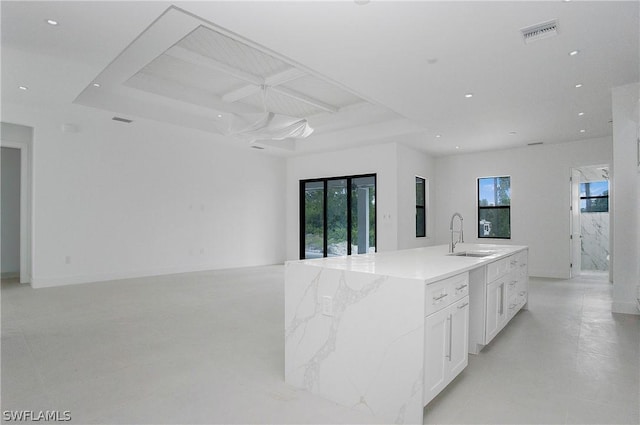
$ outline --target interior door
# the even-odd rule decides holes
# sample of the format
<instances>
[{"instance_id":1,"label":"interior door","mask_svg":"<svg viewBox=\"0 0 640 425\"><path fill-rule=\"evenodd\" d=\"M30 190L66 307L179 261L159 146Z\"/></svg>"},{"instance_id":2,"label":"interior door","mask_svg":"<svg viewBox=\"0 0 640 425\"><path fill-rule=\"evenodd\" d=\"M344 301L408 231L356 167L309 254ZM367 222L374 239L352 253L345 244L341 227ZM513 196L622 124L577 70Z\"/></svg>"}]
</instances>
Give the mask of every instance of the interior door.
<instances>
[{"instance_id":1,"label":"interior door","mask_svg":"<svg viewBox=\"0 0 640 425\"><path fill-rule=\"evenodd\" d=\"M570 273L571 277L579 276L581 269L581 258L582 254L581 237L580 204L580 174L579 170L575 168L571 170L571 206L570 210L571 214L571 231L570 235L571 249L571 262Z\"/></svg>"}]
</instances>

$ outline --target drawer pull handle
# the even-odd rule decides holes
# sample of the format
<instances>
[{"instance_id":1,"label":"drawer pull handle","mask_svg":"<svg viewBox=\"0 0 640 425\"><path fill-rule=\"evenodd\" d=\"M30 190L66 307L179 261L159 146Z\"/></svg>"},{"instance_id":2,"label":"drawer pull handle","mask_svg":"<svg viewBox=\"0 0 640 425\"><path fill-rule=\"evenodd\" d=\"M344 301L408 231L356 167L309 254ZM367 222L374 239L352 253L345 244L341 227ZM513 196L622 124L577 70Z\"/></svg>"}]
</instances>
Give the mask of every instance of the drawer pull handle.
<instances>
[{"instance_id":1,"label":"drawer pull handle","mask_svg":"<svg viewBox=\"0 0 640 425\"><path fill-rule=\"evenodd\" d=\"M468 285L466 284L464 284L456 288L457 291L461 290L467 287Z\"/></svg>"},{"instance_id":2,"label":"drawer pull handle","mask_svg":"<svg viewBox=\"0 0 640 425\"><path fill-rule=\"evenodd\" d=\"M461 309L469 305L469 303L467 302L463 304L458 306L458 307L456 308Z\"/></svg>"},{"instance_id":3,"label":"drawer pull handle","mask_svg":"<svg viewBox=\"0 0 640 425\"><path fill-rule=\"evenodd\" d=\"M434 301L438 301L444 298L449 295L446 293L445 293L437 297L434 297L433 299Z\"/></svg>"}]
</instances>

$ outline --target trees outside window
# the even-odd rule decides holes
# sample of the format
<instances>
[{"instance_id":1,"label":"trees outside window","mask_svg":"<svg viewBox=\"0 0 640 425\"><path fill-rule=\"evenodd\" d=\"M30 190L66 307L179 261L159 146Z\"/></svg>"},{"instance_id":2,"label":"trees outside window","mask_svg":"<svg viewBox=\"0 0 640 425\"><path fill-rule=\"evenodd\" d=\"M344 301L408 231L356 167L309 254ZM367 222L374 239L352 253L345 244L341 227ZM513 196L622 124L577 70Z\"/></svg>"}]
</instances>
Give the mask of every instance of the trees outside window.
<instances>
[{"instance_id":1,"label":"trees outside window","mask_svg":"<svg viewBox=\"0 0 640 425\"><path fill-rule=\"evenodd\" d=\"M478 238L487 238L510 239L511 235L510 220L510 203L511 197L510 176L500 176L498 177L487 177L478 179Z\"/></svg>"}]
</instances>

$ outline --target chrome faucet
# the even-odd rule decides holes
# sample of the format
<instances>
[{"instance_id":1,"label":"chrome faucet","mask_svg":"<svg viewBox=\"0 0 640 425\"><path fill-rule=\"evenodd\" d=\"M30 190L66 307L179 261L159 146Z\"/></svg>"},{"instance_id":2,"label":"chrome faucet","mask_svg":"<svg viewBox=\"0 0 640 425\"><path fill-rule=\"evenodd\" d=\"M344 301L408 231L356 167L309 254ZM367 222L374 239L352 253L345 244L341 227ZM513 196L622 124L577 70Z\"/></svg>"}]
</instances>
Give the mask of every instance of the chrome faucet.
<instances>
[{"instance_id":1,"label":"chrome faucet","mask_svg":"<svg viewBox=\"0 0 640 425\"><path fill-rule=\"evenodd\" d=\"M463 218L461 214L456 212L451 216L450 226L451 238L451 242L449 246L449 252L452 253L454 252L454 249L457 243L464 243L463 230ZM460 227L458 241L454 243L454 220L456 216L460 218Z\"/></svg>"}]
</instances>

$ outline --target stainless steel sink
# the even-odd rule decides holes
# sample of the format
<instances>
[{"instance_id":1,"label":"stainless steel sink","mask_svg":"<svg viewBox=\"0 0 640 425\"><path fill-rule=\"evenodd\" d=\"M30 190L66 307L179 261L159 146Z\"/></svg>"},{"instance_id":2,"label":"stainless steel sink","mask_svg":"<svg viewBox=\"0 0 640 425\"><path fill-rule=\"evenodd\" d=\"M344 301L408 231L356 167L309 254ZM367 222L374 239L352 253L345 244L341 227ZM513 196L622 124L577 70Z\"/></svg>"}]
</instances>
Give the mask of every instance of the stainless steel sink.
<instances>
[{"instance_id":1,"label":"stainless steel sink","mask_svg":"<svg viewBox=\"0 0 640 425\"><path fill-rule=\"evenodd\" d=\"M477 257L486 257L495 254L495 251L464 251L460 252L456 252L447 254L447 255L452 256L456 256Z\"/></svg>"}]
</instances>

